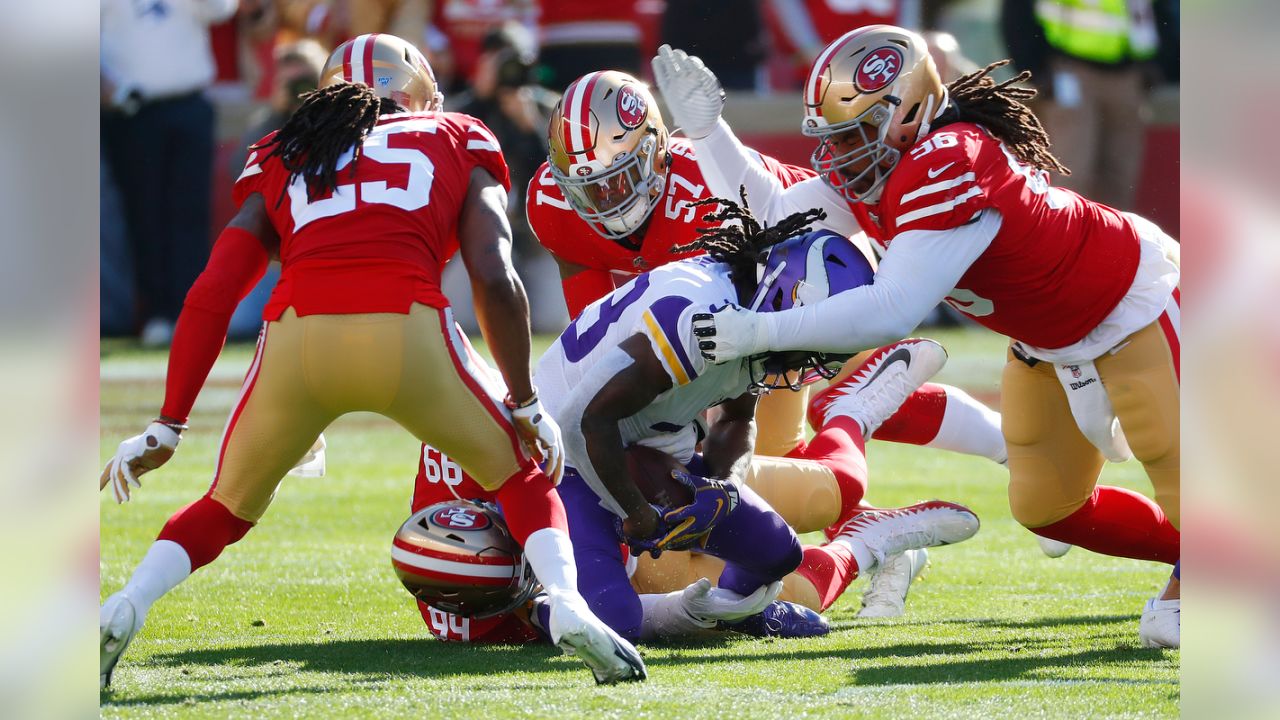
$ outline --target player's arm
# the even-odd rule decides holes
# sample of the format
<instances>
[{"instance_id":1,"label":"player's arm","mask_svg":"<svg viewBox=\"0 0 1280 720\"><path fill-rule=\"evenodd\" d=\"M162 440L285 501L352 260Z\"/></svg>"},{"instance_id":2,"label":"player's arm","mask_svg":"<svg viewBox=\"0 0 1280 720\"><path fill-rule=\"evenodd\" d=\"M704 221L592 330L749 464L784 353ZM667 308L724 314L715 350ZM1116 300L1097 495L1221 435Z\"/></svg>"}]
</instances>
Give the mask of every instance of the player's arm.
<instances>
[{"instance_id":1,"label":"player's arm","mask_svg":"<svg viewBox=\"0 0 1280 720\"><path fill-rule=\"evenodd\" d=\"M559 429L549 415L542 411L533 385L530 367L531 334L529 308L525 289L511 261L512 233L506 213L507 193L504 185L483 167L475 167L471 172L467 193L460 215L457 233L462 259L470 278L476 315L483 336L508 389L508 406L523 443L535 460L544 461L544 470L554 483L558 483L564 465Z\"/></svg>"},{"instance_id":2,"label":"player's arm","mask_svg":"<svg viewBox=\"0 0 1280 720\"><path fill-rule=\"evenodd\" d=\"M653 536L659 528L660 517L628 475L619 422L641 411L672 386L672 380L654 352L647 338L641 334L635 334L625 340L588 373L568 403L568 407L581 406L580 416L565 423L576 423L577 434L571 428L568 435L570 444L579 441L590 466L578 468L586 480L599 483L612 499L613 511L624 519L624 532L630 537L645 538Z\"/></svg>"},{"instance_id":3,"label":"player's arm","mask_svg":"<svg viewBox=\"0 0 1280 720\"><path fill-rule=\"evenodd\" d=\"M707 466L709 475L714 478L731 479L736 482L744 481L750 464L756 436L755 412L758 396L751 393L744 394L721 404L719 417L709 430L703 444L703 459Z\"/></svg>"},{"instance_id":4,"label":"player's arm","mask_svg":"<svg viewBox=\"0 0 1280 720\"><path fill-rule=\"evenodd\" d=\"M1002 223L999 212L988 208L966 225L946 230L907 230L893 239L871 284L846 291L810 306L761 315L735 308L695 318L694 326L704 339L703 356L721 362L761 352L792 350L849 353L883 345L906 337L951 290L994 239Z\"/></svg>"},{"instance_id":5,"label":"player's arm","mask_svg":"<svg viewBox=\"0 0 1280 720\"><path fill-rule=\"evenodd\" d=\"M575 318L591 303L615 289L612 274L606 270L589 268L563 259L553 253L552 257L556 260L561 277L563 293L570 318Z\"/></svg>"},{"instance_id":6,"label":"player's arm","mask_svg":"<svg viewBox=\"0 0 1280 720\"><path fill-rule=\"evenodd\" d=\"M724 94L713 72L698 59L664 45L652 62L655 78L666 100L674 122L693 143L697 160L709 190L715 196L737 200L741 189L745 189L751 211L762 222L775 223L791 214L817 208L825 209L827 216L823 226L848 237L859 232L859 226L842 197L816 177L793 184L765 166L758 153L744 146L720 116L724 101Z\"/></svg>"},{"instance_id":7,"label":"player's arm","mask_svg":"<svg viewBox=\"0 0 1280 720\"><path fill-rule=\"evenodd\" d=\"M243 201L237 214L219 236L212 249L208 264L189 290L177 322L169 355L165 396L160 415L143 433L123 441L100 477L100 488L111 482L116 501L125 502L131 497L130 487L140 487L139 476L163 465L175 451L196 398L223 346L230 321L237 306L264 274L271 255L278 248L279 238L269 220L261 194L253 193Z\"/></svg>"},{"instance_id":8,"label":"player's arm","mask_svg":"<svg viewBox=\"0 0 1280 720\"><path fill-rule=\"evenodd\" d=\"M530 364L530 317L526 292L511 260L512 232L506 213L507 193L499 181L482 167L472 169L466 198L459 218L458 235L461 256L470 278L478 324L514 402L521 403L534 395Z\"/></svg>"}]
</instances>

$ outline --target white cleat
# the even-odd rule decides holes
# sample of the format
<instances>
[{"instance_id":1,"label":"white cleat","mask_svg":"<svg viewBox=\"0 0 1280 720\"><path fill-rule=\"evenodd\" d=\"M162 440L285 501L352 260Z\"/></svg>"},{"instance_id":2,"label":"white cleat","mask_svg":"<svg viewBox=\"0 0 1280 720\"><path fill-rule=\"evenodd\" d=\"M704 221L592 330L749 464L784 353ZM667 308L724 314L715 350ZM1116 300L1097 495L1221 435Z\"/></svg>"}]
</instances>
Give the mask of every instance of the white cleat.
<instances>
[{"instance_id":1,"label":"white cleat","mask_svg":"<svg viewBox=\"0 0 1280 720\"><path fill-rule=\"evenodd\" d=\"M888 345L877 350L846 378L832 385L814 398L808 409L808 420L816 431L836 416L850 416L862 426L865 437L870 438L883 422L896 412L904 401L923 384L935 375L946 363L947 355L943 346L933 340L912 338Z\"/></svg>"},{"instance_id":2,"label":"white cleat","mask_svg":"<svg viewBox=\"0 0 1280 720\"><path fill-rule=\"evenodd\" d=\"M860 568L864 572L874 572L885 564L887 559L910 550L957 543L969 539L978 531L980 524L976 514L962 505L943 501L933 500L897 509L869 509L856 514L842 526L832 541L861 541L873 556L876 563L870 568Z\"/></svg>"},{"instance_id":3,"label":"white cleat","mask_svg":"<svg viewBox=\"0 0 1280 720\"><path fill-rule=\"evenodd\" d=\"M928 551L922 548L917 550L909 550L901 554L887 558L886 562L871 577L869 586L862 596L862 607L857 616L863 618L876 618L899 617L905 613L905 604L911 585L928 564Z\"/></svg>"},{"instance_id":4,"label":"white cleat","mask_svg":"<svg viewBox=\"0 0 1280 720\"><path fill-rule=\"evenodd\" d=\"M1141 616L1139 628L1139 638L1142 646L1150 648L1180 648L1180 599L1164 600L1152 598L1147 600Z\"/></svg>"},{"instance_id":5,"label":"white cleat","mask_svg":"<svg viewBox=\"0 0 1280 720\"><path fill-rule=\"evenodd\" d=\"M100 689L106 689L110 684L113 672L120 657L141 628L143 618L139 616L131 600L120 591L107 598L100 611Z\"/></svg>"},{"instance_id":6,"label":"white cleat","mask_svg":"<svg viewBox=\"0 0 1280 720\"><path fill-rule=\"evenodd\" d=\"M647 679L647 671L640 655L633 645L621 637L593 614L581 597L550 602L549 633L554 643L567 654L579 657L592 672L597 684L608 684L631 681L642 681Z\"/></svg>"},{"instance_id":7,"label":"white cleat","mask_svg":"<svg viewBox=\"0 0 1280 720\"><path fill-rule=\"evenodd\" d=\"M1048 558L1060 558L1069 552L1074 546L1068 543L1036 535L1041 550Z\"/></svg>"}]
</instances>

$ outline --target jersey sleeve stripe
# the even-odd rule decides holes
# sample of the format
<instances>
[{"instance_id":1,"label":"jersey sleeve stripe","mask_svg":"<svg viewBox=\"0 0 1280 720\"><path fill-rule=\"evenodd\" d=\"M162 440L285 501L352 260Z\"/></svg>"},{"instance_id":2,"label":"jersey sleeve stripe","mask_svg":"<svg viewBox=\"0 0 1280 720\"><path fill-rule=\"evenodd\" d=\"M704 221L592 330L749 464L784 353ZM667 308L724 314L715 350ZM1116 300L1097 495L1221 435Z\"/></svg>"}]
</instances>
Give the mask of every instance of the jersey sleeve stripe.
<instances>
[{"instance_id":1,"label":"jersey sleeve stripe","mask_svg":"<svg viewBox=\"0 0 1280 720\"><path fill-rule=\"evenodd\" d=\"M677 385L687 385L691 380L690 373L692 369L685 367L682 363L683 358L679 357L654 316L651 310L646 310L643 316L644 321L655 346L659 351L665 364L672 373Z\"/></svg>"},{"instance_id":2,"label":"jersey sleeve stripe","mask_svg":"<svg viewBox=\"0 0 1280 720\"><path fill-rule=\"evenodd\" d=\"M466 150L483 150L495 152L500 152L497 139L482 127L474 125L470 127L470 132L478 135L480 139L469 139L466 145Z\"/></svg>"},{"instance_id":3,"label":"jersey sleeve stripe","mask_svg":"<svg viewBox=\"0 0 1280 720\"><path fill-rule=\"evenodd\" d=\"M968 199L981 195L982 190L976 185L953 199L940 203L923 207L900 216L896 223L899 230L909 223L923 218L949 211L962 204Z\"/></svg>"},{"instance_id":4,"label":"jersey sleeve stripe","mask_svg":"<svg viewBox=\"0 0 1280 720\"><path fill-rule=\"evenodd\" d=\"M903 195L899 202L906 203L919 197L930 194L943 191L963 184L970 181L976 181L976 177L974 172L969 172L955 178L924 186Z\"/></svg>"}]
</instances>

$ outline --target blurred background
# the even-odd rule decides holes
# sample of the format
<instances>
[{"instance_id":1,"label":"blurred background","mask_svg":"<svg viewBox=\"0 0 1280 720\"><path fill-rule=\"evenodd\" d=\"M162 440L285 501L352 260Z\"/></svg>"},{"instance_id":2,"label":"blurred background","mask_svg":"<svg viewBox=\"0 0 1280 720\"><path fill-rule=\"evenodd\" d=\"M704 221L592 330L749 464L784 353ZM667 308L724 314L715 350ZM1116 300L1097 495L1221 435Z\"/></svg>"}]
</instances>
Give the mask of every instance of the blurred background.
<instances>
[{"instance_id":1,"label":"blurred background","mask_svg":"<svg viewBox=\"0 0 1280 720\"><path fill-rule=\"evenodd\" d=\"M529 179L546 156L546 120L565 85L587 72L611 67L650 79L649 59L662 42L698 55L717 73L729 94L725 116L746 144L788 163L807 167L812 142L799 134L799 88L809 64L824 46L853 27L886 22L926 32L946 82L993 60L1014 59L1006 74L1030 69L1041 95L1036 109L1049 127L1055 151L1074 174L1054 180L1117 208L1143 213L1178 238L1179 57L1177 0L541 0L102 0L101 329L103 336L135 338L149 348L167 345L187 287L203 267L212 238L232 215L231 190L250 144L283 124L304 91L314 88L329 50L352 36L369 32L390 32L416 43L431 60L448 108L479 117L496 132L512 171L513 196L509 204L519 269L530 294L535 332L558 333L567 321L555 264L538 245L525 223L523 195ZM243 304L232 323L231 339L252 340L277 273L273 271ZM475 330L464 272L454 263L444 285L465 328ZM174 38L159 37L152 22L145 42L136 42L147 14L189 13L187 22L170 24ZM931 321L951 325L959 317L940 307Z\"/></svg>"}]
</instances>

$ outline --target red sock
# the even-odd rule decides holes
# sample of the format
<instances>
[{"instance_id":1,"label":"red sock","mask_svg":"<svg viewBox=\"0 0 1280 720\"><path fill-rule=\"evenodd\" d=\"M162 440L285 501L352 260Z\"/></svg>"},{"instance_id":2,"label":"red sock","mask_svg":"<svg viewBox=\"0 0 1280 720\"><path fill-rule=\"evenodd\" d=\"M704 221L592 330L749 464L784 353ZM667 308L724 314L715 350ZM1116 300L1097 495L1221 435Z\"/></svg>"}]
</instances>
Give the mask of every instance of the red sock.
<instances>
[{"instance_id":1,"label":"red sock","mask_svg":"<svg viewBox=\"0 0 1280 720\"><path fill-rule=\"evenodd\" d=\"M841 506L839 516L834 526L839 526L856 512L866 492L868 473L865 451L865 444L860 427L856 421L846 416L836 416L826 424L807 446L802 458L821 463L834 473L841 493Z\"/></svg>"},{"instance_id":2,"label":"red sock","mask_svg":"<svg viewBox=\"0 0 1280 720\"><path fill-rule=\"evenodd\" d=\"M535 465L531 469L521 472L506 481L497 492L497 500L503 510L503 514L514 539L522 546L530 535L543 528L552 527L568 533L567 515L563 504L549 478Z\"/></svg>"},{"instance_id":3,"label":"red sock","mask_svg":"<svg viewBox=\"0 0 1280 720\"><path fill-rule=\"evenodd\" d=\"M823 612L840 596L852 581L858 577L859 568L851 550L842 544L829 544L822 546L804 546L802 563L795 571L810 582L818 592L820 600L820 608Z\"/></svg>"},{"instance_id":4,"label":"red sock","mask_svg":"<svg viewBox=\"0 0 1280 720\"><path fill-rule=\"evenodd\" d=\"M944 387L934 383L925 383L907 398L894 414L889 417L874 433L874 438L878 440L917 445L925 445L935 438L942 424L946 409L947 395Z\"/></svg>"},{"instance_id":5,"label":"red sock","mask_svg":"<svg viewBox=\"0 0 1280 720\"><path fill-rule=\"evenodd\" d=\"M1139 493L1116 487L1099 485L1086 503L1071 515L1050 525L1031 529L1037 535L1072 544L1101 554L1175 564L1180 557L1180 532L1173 527L1157 504Z\"/></svg>"},{"instance_id":6,"label":"red sock","mask_svg":"<svg viewBox=\"0 0 1280 720\"><path fill-rule=\"evenodd\" d=\"M157 540L170 540L182 546L190 558L192 571L210 563L219 556L225 547L236 542L246 534L254 524L235 516L225 506L206 495L178 511L172 516L158 535Z\"/></svg>"}]
</instances>

